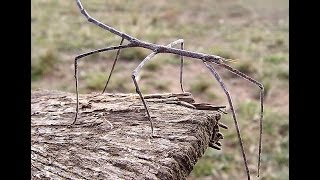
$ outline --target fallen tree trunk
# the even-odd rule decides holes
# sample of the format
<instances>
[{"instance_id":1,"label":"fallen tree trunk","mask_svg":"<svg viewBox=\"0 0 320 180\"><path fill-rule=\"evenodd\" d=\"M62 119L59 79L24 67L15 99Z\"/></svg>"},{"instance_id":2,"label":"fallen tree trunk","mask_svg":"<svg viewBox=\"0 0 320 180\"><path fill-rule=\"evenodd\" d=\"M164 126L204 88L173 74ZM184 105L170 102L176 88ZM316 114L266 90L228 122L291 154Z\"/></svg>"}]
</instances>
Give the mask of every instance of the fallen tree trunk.
<instances>
[{"instance_id":1,"label":"fallen tree trunk","mask_svg":"<svg viewBox=\"0 0 320 180\"><path fill-rule=\"evenodd\" d=\"M151 133L150 123L145 115L145 111L138 95L134 94L93 94L79 95L80 107L78 119L75 125L71 125L74 119L76 102L74 94L56 91L37 90L32 92L31 107L31 131L32 135L31 144L31 168L32 179L42 179L46 178L61 179L185 179L192 170L197 161L209 146L219 149L220 145L219 139L223 138L218 126L221 115L218 111L221 107L217 107L207 104L196 104L190 93L145 95L153 120L155 133L153 138L150 137Z\"/></svg>"}]
</instances>

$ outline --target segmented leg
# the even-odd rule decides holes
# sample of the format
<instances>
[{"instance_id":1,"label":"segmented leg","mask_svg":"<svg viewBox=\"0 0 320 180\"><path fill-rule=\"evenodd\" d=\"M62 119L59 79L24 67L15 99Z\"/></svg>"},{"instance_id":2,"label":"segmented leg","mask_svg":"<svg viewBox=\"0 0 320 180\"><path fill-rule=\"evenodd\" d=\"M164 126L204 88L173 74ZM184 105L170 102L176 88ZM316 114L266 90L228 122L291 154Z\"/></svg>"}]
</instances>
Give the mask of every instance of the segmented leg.
<instances>
[{"instance_id":1,"label":"segmented leg","mask_svg":"<svg viewBox=\"0 0 320 180\"><path fill-rule=\"evenodd\" d=\"M203 61L203 62L210 71L215 78L218 82L221 87L225 93L227 97L230 107L234 121L234 122L236 129L242 154L246 170L247 176L248 176L248 180L250 180L250 174L245 153L242 140L240 133L240 131L236 118L236 114L233 105L232 101L231 96L225 85L220 76L216 71L213 66L212 66L205 61Z\"/></svg>"},{"instance_id":2,"label":"segmented leg","mask_svg":"<svg viewBox=\"0 0 320 180\"><path fill-rule=\"evenodd\" d=\"M75 63L74 61L75 68L75 72L74 76L76 80L76 102L77 100L76 107L76 112L74 120L72 124L75 124L76 121L78 116L79 108L79 101L78 84L78 70L77 61L84 57L91 55L96 53L109 51L112 50L127 48L131 47L135 47L137 46L131 43L130 44L117 46L113 46L105 48L103 48L95 50L85 53L79 55L75 57Z\"/></svg>"},{"instance_id":3,"label":"segmented leg","mask_svg":"<svg viewBox=\"0 0 320 180\"><path fill-rule=\"evenodd\" d=\"M138 84L136 80L136 77L141 70L145 63L151 60L158 52L156 51L154 51L145 58L137 67L134 71L133 70L132 77L133 81L136 88L136 92L138 93L146 111L147 115L148 118L150 123L151 129L151 136L153 136L153 134L154 130L152 121L148 107L143 96L141 92ZM167 47L172 47L172 46L183 42L183 39L179 39L179 40L173 42L167 45Z\"/></svg>"},{"instance_id":4,"label":"segmented leg","mask_svg":"<svg viewBox=\"0 0 320 180\"><path fill-rule=\"evenodd\" d=\"M182 92L185 92L183 86L183 70L184 56L180 55L181 64L180 65L180 85ZM181 49L184 50L184 42L182 42L181 45Z\"/></svg>"},{"instance_id":5,"label":"segmented leg","mask_svg":"<svg viewBox=\"0 0 320 180\"><path fill-rule=\"evenodd\" d=\"M224 61L224 59L218 56L214 55L208 55L201 53L175 49L173 48L166 48L161 50L166 53L177 54L177 55L189 57L197 59L202 59L206 58L208 62L209 61L222 66L226 69L234 73L239 76L244 78L253 83L257 85L261 88L260 97L261 106L260 123L260 129L259 150L258 174L258 178L259 176L261 154L262 129L263 107L263 95L264 89L261 83L258 82L254 80L248 76L240 72L221 62L222 61ZM163 48L160 46L155 44L149 43L147 43L115 29L91 17L84 8L81 3L80 0L76 0L76 2L81 13L85 16L88 21L108 31L129 41L130 42L135 44L135 47L140 47L152 50L153 51L159 51L159 48ZM182 70L183 64L181 64L180 71L180 86L182 86ZM78 83L76 79L76 89ZM76 115L75 120L77 116L78 111L77 111ZM75 67L77 67L76 62L75 63ZM78 102L77 104L77 110L78 110ZM77 100L78 98L78 93L77 95ZM212 59L208 59L208 58L208 57ZM76 71L75 69L75 73L76 75ZM181 89L183 90L183 86ZM180 61L183 62L183 60Z\"/></svg>"},{"instance_id":6,"label":"segmented leg","mask_svg":"<svg viewBox=\"0 0 320 180\"><path fill-rule=\"evenodd\" d=\"M102 92L102 95L104 93L107 87L113 71L116 63L118 59L121 49L118 49L115 59L113 63L112 68L110 72L105 86ZM120 44L118 45L122 45L122 44L124 40L124 38L122 38Z\"/></svg>"},{"instance_id":7,"label":"segmented leg","mask_svg":"<svg viewBox=\"0 0 320 180\"><path fill-rule=\"evenodd\" d=\"M233 68L223 63L219 64L219 66L221 66L228 70L229 71L239 76L256 85L260 88L260 120L259 118L260 124L260 131L259 140L258 165L258 171L257 175L259 178L260 172L261 157L262 141L262 127L263 111L264 93L264 86L259 82L250 77L236 69Z\"/></svg>"}]
</instances>

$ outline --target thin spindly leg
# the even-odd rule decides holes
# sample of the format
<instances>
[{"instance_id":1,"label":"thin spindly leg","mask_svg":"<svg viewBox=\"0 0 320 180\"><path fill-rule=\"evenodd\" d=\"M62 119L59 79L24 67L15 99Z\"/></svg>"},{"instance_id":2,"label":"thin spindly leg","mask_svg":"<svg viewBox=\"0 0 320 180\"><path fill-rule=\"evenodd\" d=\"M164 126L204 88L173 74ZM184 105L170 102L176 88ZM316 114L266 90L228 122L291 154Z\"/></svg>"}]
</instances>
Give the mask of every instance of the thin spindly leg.
<instances>
[{"instance_id":1,"label":"thin spindly leg","mask_svg":"<svg viewBox=\"0 0 320 180\"><path fill-rule=\"evenodd\" d=\"M183 68L184 56L180 55L181 64L180 65L180 84L182 92L185 92L183 86ZM184 42L182 42L181 45L181 49L184 50Z\"/></svg>"},{"instance_id":2,"label":"thin spindly leg","mask_svg":"<svg viewBox=\"0 0 320 180\"><path fill-rule=\"evenodd\" d=\"M110 72L105 86L102 92L102 95L104 93L107 87L113 71L116 63L118 59L121 49L118 49L115 59L113 63L112 68ZM124 40L124 38L122 38L120 44L118 45L122 45L122 44Z\"/></svg>"},{"instance_id":3,"label":"thin spindly leg","mask_svg":"<svg viewBox=\"0 0 320 180\"><path fill-rule=\"evenodd\" d=\"M185 92L183 86L183 70L184 56L180 55L180 62L181 60L180 67L180 85L182 92ZM170 47L174 45L179 44L180 42L180 46L181 50L184 50L184 40L182 39L178 39L180 40L175 41L168 45L168 47ZM171 46L169 46L170 44Z\"/></svg>"},{"instance_id":4,"label":"thin spindly leg","mask_svg":"<svg viewBox=\"0 0 320 180\"><path fill-rule=\"evenodd\" d=\"M216 71L213 66L212 66L205 61L203 61L203 62L210 71L215 78L218 82L222 88L226 95L229 103L232 114L238 137L240 145L243 158L246 170L247 176L248 176L248 180L250 180L250 173L248 168L247 161L243 145L242 139L240 134L240 130L236 119L236 114L233 105L232 101L231 96L225 85L220 76Z\"/></svg>"},{"instance_id":5,"label":"thin spindly leg","mask_svg":"<svg viewBox=\"0 0 320 180\"><path fill-rule=\"evenodd\" d=\"M143 66L145 62L146 62L156 55L158 53L154 52L153 52L144 59L133 72L132 74L132 78L135 86L136 87L136 91L139 95L142 102L146 111L148 119L150 123L151 129L151 138L153 135L153 131L154 133L152 120L151 118L148 107L146 104L145 100L141 92L137 82L136 79L136 77L139 72Z\"/></svg>"},{"instance_id":6,"label":"thin spindly leg","mask_svg":"<svg viewBox=\"0 0 320 180\"><path fill-rule=\"evenodd\" d=\"M183 73L183 66L184 56L180 55L180 83L181 91L184 92L183 85L183 77L182 79L183 75L182 77ZM184 40L182 39L178 39L180 40L177 40L167 45L169 46L166 47L171 47L180 43L180 46L181 50L184 50Z\"/></svg>"},{"instance_id":7,"label":"thin spindly leg","mask_svg":"<svg viewBox=\"0 0 320 180\"><path fill-rule=\"evenodd\" d=\"M180 85L182 92L185 92L183 86L183 70L184 56L180 55L180 62L181 60L180 65ZM179 40L172 42L171 45L172 46L180 43L180 46L181 50L184 50L184 41L183 39L179 39ZM170 45L169 43L168 47Z\"/></svg>"},{"instance_id":8,"label":"thin spindly leg","mask_svg":"<svg viewBox=\"0 0 320 180\"><path fill-rule=\"evenodd\" d=\"M259 140L258 165L258 175L257 175L259 178L260 172L261 157L262 133L262 127L263 111L264 93L264 89L263 85L259 82L250 77L243 73L223 63L222 63L218 65L223 67L229 71L239 76L256 85L260 88L260 123L260 133Z\"/></svg>"},{"instance_id":9,"label":"thin spindly leg","mask_svg":"<svg viewBox=\"0 0 320 180\"><path fill-rule=\"evenodd\" d=\"M181 60L180 67L180 85L182 92L185 92L183 86L183 70L184 56L180 55L180 62ZM176 43L170 46L172 46L177 44L180 43L180 46L181 50L184 50L184 41L183 39L179 39L178 41L177 39L177 43L176 41L172 43Z\"/></svg>"},{"instance_id":10,"label":"thin spindly leg","mask_svg":"<svg viewBox=\"0 0 320 180\"><path fill-rule=\"evenodd\" d=\"M95 50L85 53L79 55L75 57L75 63L74 61L75 68L75 72L74 76L76 80L76 102L77 100L76 107L76 112L74 120L72 124L75 124L76 121L78 116L79 108L79 101L78 84L78 70L77 61L84 57L97 53L101 52L105 52L111 50L122 49L124 48L135 47L135 45L130 43L131 44L117 46L113 46L105 48L103 48Z\"/></svg>"},{"instance_id":11,"label":"thin spindly leg","mask_svg":"<svg viewBox=\"0 0 320 180\"><path fill-rule=\"evenodd\" d=\"M151 129L151 138L153 135L153 125L149 110L145 100L141 92L138 84L136 80L136 77L141 70L145 63L151 60L158 52L156 51L150 54L139 64L137 68L133 71L132 76L133 81L136 88L136 92L138 93L146 111L148 119L150 123ZM183 39L179 39L167 45L167 47L171 47L177 44L182 43L183 43Z\"/></svg>"}]
</instances>

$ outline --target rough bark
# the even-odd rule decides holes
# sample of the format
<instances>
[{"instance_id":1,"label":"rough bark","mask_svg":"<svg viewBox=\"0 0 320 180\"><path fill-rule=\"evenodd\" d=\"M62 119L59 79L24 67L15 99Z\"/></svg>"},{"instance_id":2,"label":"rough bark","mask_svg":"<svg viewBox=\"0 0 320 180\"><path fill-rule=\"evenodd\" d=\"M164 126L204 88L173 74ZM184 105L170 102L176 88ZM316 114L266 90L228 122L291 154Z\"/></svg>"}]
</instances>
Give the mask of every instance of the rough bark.
<instances>
[{"instance_id":1,"label":"rough bark","mask_svg":"<svg viewBox=\"0 0 320 180\"><path fill-rule=\"evenodd\" d=\"M149 121L145 116L145 111L137 94L81 94L79 116L76 125L71 125L74 119L76 102L75 94L56 91L37 90L32 92L31 107L31 130L32 138L31 155L32 179L163 179L185 179L192 170L197 161L209 146L219 149L219 139L224 138L219 131L218 121L221 116L219 109L224 107L216 107L212 105L195 103L190 93L174 94L158 94L145 96L152 116L156 134L151 138L151 130Z\"/></svg>"}]
</instances>

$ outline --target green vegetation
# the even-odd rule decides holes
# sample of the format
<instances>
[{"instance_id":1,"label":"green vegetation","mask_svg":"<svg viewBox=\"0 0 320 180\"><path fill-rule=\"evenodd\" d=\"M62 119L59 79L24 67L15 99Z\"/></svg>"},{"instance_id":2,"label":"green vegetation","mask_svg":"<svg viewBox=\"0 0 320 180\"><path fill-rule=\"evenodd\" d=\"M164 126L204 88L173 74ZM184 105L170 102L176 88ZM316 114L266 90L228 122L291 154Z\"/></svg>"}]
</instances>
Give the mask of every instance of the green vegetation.
<instances>
[{"instance_id":1,"label":"green vegetation","mask_svg":"<svg viewBox=\"0 0 320 180\"><path fill-rule=\"evenodd\" d=\"M289 131L288 118L286 114L273 111L269 106L265 107L263 131L263 138L262 169L267 167L273 174L267 174L262 171L262 179L288 179L287 174L289 155L288 156L289 148ZM213 169L218 170L219 174L212 177L214 178L221 177L222 174L228 175L229 179L237 179L239 172L235 172L232 170L239 168L239 171L243 171L241 155L236 134L232 131L235 131L233 121L231 115L227 115L222 121L230 127L231 127L228 131L222 130L225 137L222 141L222 151L211 150L206 152L203 158L214 163ZM242 133L242 137L245 144L250 144L250 149L247 145L246 152L247 156L253 165L256 165L256 160L258 144L259 124L259 102L248 100L239 104L237 110L238 119L241 132L253 131L250 133ZM228 152L234 148L238 150L235 152ZM226 169L223 168L219 169L222 165L226 166ZM233 158L237 156L237 159Z\"/></svg>"},{"instance_id":2,"label":"green vegetation","mask_svg":"<svg viewBox=\"0 0 320 180\"><path fill-rule=\"evenodd\" d=\"M140 48L129 48L131 49L126 49L122 50L121 54L120 55L121 58L127 60L135 60L139 62L140 62L147 56L151 53L150 51Z\"/></svg>"},{"instance_id":3,"label":"green vegetation","mask_svg":"<svg viewBox=\"0 0 320 180\"><path fill-rule=\"evenodd\" d=\"M36 60L38 61L32 61L31 68L31 76L33 81L41 79L42 77L43 76L47 74L52 73L54 66L58 64L59 63L58 61L59 59L56 51L51 49L49 49L44 52L44 53L39 55L39 59Z\"/></svg>"},{"instance_id":4,"label":"green vegetation","mask_svg":"<svg viewBox=\"0 0 320 180\"><path fill-rule=\"evenodd\" d=\"M88 89L93 90L102 91L105 85L106 81L106 74L99 72L100 73L94 72L89 72L91 73L87 73L85 77L86 86Z\"/></svg>"},{"instance_id":5,"label":"green vegetation","mask_svg":"<svg viewBox=\"0 0 320 180\"><path fill-rule=\"evenodd\" d=\"M239 60L235 62L235 66L234 66L237 70L241 71L241 72L246 74L249 75L253 74L257 72L256 67L251 63L253 62L246 60L248 61L244 60Z\"/></svg>"},{"instance_id":6,"label":"green vegetation","mask_svg":"<svg viewBox=\"0 0 320 180\"><path fill-rule=\"evenodd\" d=\"M157 71L161 69L161 63L160 65L159 61L153 61L155 60L151 61L145 64L145 69L146 69L153 72Z\"/></svg>"},{"instance_id":7,"label":"green vegetation","mask_svg":"<svg viewBox=\"0 0 320 180\"><path fill-rule=\"evenodd\" d=\"M278 64L287 60L287 59L286 55L285 55L281 53L282 54L273 54L264 58L264 61L266 61L270 63L277 64Z\"/></svg>"},{"instance_id":8,"label":"green vegetation","mask_svg":"<svg viewBox=\"0 0 320 180\"><path fill-rule=\"evenodd\" d=\"M193 170L193 174L197 177L206 176L212 175L213 171L213 166L209 159L202 159L198 161Z\"/></svg>"},{"instance_id":9,"label":"green vegetation","mask_svg":"<svg viewBox=\"0 0 320 180\"><path fill-rule=\"evenodd\" d=\"M212 49L210 53L213 54L223 57L227 59L236 59L236 57L230 50L226 50L222 47L212 47Z\"/></svg>"},{"instance_id":10,"label":"green vegetation","mask_svg":"<svg viewBox=\"0 0 320 180\"><path fill-rule=\"evenodd\" d=\"M84 80L85 80L84 84L85 84L87 89L92 91L97 91L99 92L103 90L107 81L107 73L97 72L87 72L89 73L85 73ZM132 80L126 77L121 77L118 75L113 75L112 79L109 82L107 89L107 91L111 91L122 92L126 92L131 90L130 86L131 84L127 81Z\"/></svg>"},{"instance_id":11,"label":"green vegetation","mask_svg":"<svg viewBox=\"0 0 320 180\"><path fill-rule=\"evenodd\" d=\"M198 95L203 97L208 100L206 101L214 100L218 99L220 96L211 88L214 87L215 87L212 79L208 78L204 78L204 76L202 76L198 75L195 80L191 83L190 92L191 92L196 95ZM208 76L210 77L209 73Z\"/></svg>"},{"instance_id":12,"label":"green vegetation","mask_svg":"<svg viewBox=\"0 0 320 180\"><path fill-rule=\"evenodd\" d=\"M170 85L170 81L162 81L164 80L160 81L156 81L152 80L149 82L148 81L148 86L152 86L151 87L156 89L161 92L161 91L164 92L168 91Z\"/></svg>"},{"instance_id":13,"label":"green vegetation","mask_svg":"<svg viewBox=\"0 0 320 180\"><path fill-rule=\"evenodd\" d=\"M197 93L200 94L205 92L210 86L212 81L209 81L200 76L199 75L199 79L198 77L195 82L191 85L191 90L193 93Z\"/></svg>"}]
</instances>

